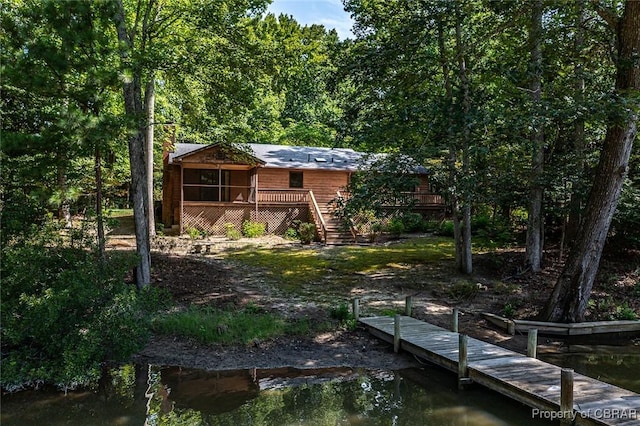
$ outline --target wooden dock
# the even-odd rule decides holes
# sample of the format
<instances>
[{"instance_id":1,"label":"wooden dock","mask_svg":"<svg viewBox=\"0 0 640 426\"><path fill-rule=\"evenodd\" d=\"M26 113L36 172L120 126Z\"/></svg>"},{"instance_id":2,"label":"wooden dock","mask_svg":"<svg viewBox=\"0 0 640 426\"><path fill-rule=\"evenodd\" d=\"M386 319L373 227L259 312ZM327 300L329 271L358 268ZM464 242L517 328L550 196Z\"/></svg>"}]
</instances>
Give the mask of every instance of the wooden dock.
<instances>
[{"instance_id":1,"label":"wooden dock","mask_svg":"<svg viewBox=\"0 0 640 426\"><path fill-rule=\"evenodd\" d=\"M640 395L580 374L573 374L573 410L561 410L561 380L562 368L473 338L461 337L458 333L406 316L399 316L400 339L396 344L400 350L406 351L437 365L458 373L462 383L473 382L484 386L532 407L532 417L537 418L559 420L564 416L564 424L568 417L573 417L578 425L640 425ZM371 334L393 344L396 325L393 317L360 317L359 322L365 326ZM459 340L466 340L467 367L462 378L459 367Z\"/></svg>"}]
</instances>

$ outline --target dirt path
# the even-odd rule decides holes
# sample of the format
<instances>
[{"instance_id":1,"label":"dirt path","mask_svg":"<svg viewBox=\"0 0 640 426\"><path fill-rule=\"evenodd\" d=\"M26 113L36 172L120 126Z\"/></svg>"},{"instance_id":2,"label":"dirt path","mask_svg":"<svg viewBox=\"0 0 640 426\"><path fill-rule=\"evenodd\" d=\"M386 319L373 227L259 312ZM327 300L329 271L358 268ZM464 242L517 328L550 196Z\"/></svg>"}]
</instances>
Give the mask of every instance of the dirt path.
<instances>
[{"instance_id":1,"label":"dirt path","mask_svg":"<svg viewBox=\"0 0 640 426\"><path fill-rule=\"evenodd\" d=\"M389 345L371 337L365 330L359 328L353 331L338 331L310 336L278 339L245 346L205 346L185 339L162 336L154 336L146 348L133 358L138 362L217 370L247 368L274 368L287 366L300 368L351 367L395 369L419 365L419 361L407 355L396 356ZM228 247L228 242L219 245L207 254L193 254L192 242L179 239L167 239L159 244L153 254L153 285L169 290L178 306L205 305L218 307L243 306L250 303L270 311L275 311L289 318L305 318L320 322L328 320L329 307L350 300L344 295L334 295L332 300L318 291L316 296L285 293L271 285L260 270L219 258L216 253ZM363 316L370 310L398 309L402 307L406 293L402 287L379 284L371 283L354 287L350 292L362 300ZM480 306L472 306L474 310L464 308L460 321L461 329L473 336L501 344L517 350L526 349L525 338L502 335L479 318ZM451 306L439 304L428 294L414 291L414 316L445 327L449 326ZM259 247L290 244L280 239L267 239L260 242L251 241ZM111 244L124 249L123 240L112 240Z\"/></svg>"},{"instance_id":2,"label":"dirt path","mask_svg":"<svg viewBox=\"0 0 640 426\"><path fill-rule=\"evenodd\" d=\"M287 292L273 284L273 279L256 267L251 267L221 255L226 249L251 245L254 249L293 246L297 245L276 236L255 240L227 241L223 239L212 239L207 250L206 242L174 237L156 239L152 256L152 285L165 288L173 295L174 301L178 306L205 305L224 308L245 306L249 303L292 319L305 318L320 322L328 320L330 309L357 297L361 300L361 315L403 309L405 295L411 294L414 298L414 316L446 328L450 327L452 307L457 307L461 311L460 330L473 337L524 353L526 349L526 336L511 336L497 330L482 318L482 312L500 313L503 307L515 300L520 315L534 314L543 302L556 270L552 268L535 278L525 277L519 281L509 278L506 285L500 279L518 264L521 253L513 252L503 258L476 256L477 273L473 277L479 288L478 294L468 299L453 299L448 293L415 284L427 276L420 266L410 268L412 275L398 279L385 270L373 275L355 277L344 290L337 290L321 283L305 283L295 292ZM418 364L412 357L395 355L390 346L370 337L362 328L295 338L284 338L242 346L229 347L219 346L207 347L185 339L155 336L146 348L134 357L134 361L165 365L175 365L212 370L247 368L272 368L288 366L302 368L336 367L341 366L371 368L400 368ZM111 248L128 249L135 247L132 238L115 236L109 240ZM540 343L557 346L563 343L544 339ZM200 253L193 253L196 244L201 246Z\"/></svg>"}]
</instances>

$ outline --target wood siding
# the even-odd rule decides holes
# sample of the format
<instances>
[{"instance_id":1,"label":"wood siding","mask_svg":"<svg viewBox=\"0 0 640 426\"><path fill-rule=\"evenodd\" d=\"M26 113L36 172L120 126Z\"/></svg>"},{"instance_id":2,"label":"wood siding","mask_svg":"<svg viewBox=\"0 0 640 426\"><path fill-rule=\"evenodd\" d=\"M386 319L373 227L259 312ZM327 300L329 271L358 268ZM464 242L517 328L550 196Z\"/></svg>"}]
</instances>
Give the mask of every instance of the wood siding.
<instances>
[{"instance_id":1,"label":"wood siding","mask_svg":"<svg viewBox=\"0 0 640 426\"><path fill-rule=\"evenodd\" d=\"M233 223L239 226L243 220L262 220L267 223L271 232L280 232L285 230L292 220L309 220L309 202L308 191L313 191L319 210L325 212L329 210L328 205L336 196L338 191L344 191L348 183L352 172L344 170L334 170L263 167L256 163L256 159L242 153L225 152L222 147L213 147L185 156L176 158L174 164L169 164L167 155L164 159L162 221L165 227L179 226L183 230L190 226L198 226L217 233L223 228L224 223ZM229 170L229 200L217 201L186 202L181 207L182 195L182 179L183 169L214 169ZM437 214L444 213L444 206L441 195L430 194L430 184L427 176L420 176L420 182L416 189L419 204L415 210L425 214L425 210L431 210ZM303 188L290 188L290 173L293 171L303 174ZM251 188L253 174L257 174L258 205L256 211L255 196L255 188Z\"/></svg>"},{"instance_id":2,"label":"wood siding","mask_svg":"<svg viewBox=\"0 0 640 426\"><path fill-rule=\"evenodd\" d=\"M308 190L312 190L319 205L324 205L336 197L336 192L345 188L348 182L350 172L343 171L317 170L298 170L267 168L261 168L258 173L259 175L259 189L289 189L289 171L298 171L303 173L303 189Z\"/></svg>"}]
</instances>

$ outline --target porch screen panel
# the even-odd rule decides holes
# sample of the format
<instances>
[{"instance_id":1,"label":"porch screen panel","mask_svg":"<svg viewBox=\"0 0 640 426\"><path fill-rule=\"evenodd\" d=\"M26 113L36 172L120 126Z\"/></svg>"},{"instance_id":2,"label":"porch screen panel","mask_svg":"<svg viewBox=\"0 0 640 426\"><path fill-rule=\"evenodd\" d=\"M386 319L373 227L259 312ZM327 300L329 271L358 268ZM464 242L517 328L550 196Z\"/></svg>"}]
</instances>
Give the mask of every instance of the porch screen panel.
<instances>
[{"instance_id":1,"label":"porch screen panel","mask_svg":"<svg viewBox=\"0 0 640 426\"><path fill-rule=\"evenodd\" d=\"M210 201L214 202L225 201L229 201L230 197L230 190L229 186L230 178L230 170L206 169L187 169L184 169L184 201Z\"/></svg>"}]
</instances>

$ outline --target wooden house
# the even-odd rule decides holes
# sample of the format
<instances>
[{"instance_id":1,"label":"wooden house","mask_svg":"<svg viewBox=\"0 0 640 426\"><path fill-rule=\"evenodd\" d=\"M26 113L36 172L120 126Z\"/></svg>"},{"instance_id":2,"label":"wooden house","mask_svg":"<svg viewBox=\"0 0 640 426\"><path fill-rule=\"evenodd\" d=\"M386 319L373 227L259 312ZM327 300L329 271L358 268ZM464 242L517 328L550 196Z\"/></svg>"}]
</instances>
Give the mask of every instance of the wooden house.
<instances>
[{"instance_id":1,"label":"wooden house","mask_svg":"<svg viewBox=\"0 0 640 426\"><path fill-rule=\"evenodd\" d=\"M232 146L217 144L210 145L177 143L171 152L165 150L164 159L162 219L164 226L178 228L181 234L190 228L196 228L211 234L225 234L225 224L232 223L239 229L245 220L265 223L268 232L282 235L294 220L315 223L321 240L329 242L340 238L340 226L333 217L331 201L338 197L347 185L352 174L357 171L364 154L350 149L254 144ZM426 170L417 171L422 183L415 189L416 209L425 212L442 212L444 208L443 197L430 193Z\"/></svg>"}]
</instances>

